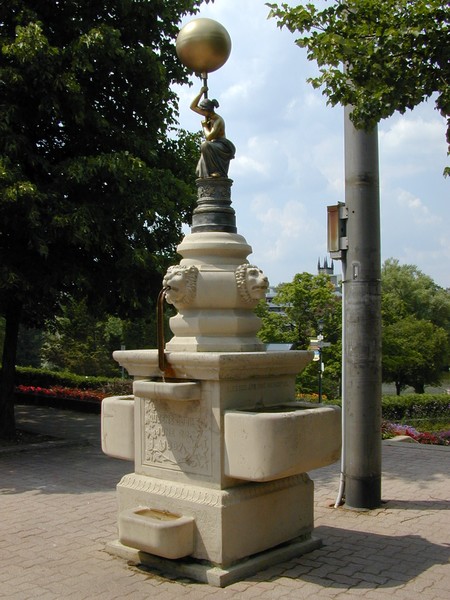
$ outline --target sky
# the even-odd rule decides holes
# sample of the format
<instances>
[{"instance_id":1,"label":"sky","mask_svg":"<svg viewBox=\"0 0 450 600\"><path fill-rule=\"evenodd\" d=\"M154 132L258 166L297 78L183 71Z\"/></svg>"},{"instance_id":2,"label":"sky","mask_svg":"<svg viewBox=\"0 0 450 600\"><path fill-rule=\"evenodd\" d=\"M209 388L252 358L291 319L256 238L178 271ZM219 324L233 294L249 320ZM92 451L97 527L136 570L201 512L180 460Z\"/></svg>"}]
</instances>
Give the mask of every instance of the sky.
<instances>
[{"instance_id":1,"label":"sky","mask_svg":"<svg viewBox=\"0 0 450 600\"><path fill-rule=\"evenodd\" d=\"M181 26L194 18L205 17L217 20L227 29L232 41L232 53L223 68L208 75L209 97L218 99L220 106L217 112L225 119L227 136L237 147L236 157L230 164L229 177L233 180L232 203L235 210L238 231L253 248L248 260L262 269L272 285L291 281L296 273L307 272L316 273L319 257L322 262L327 255L327 207L344 201L344 112L342 107L329 107L320 90L314 90L305 79L318 73L317 64L306 59L306 50L296 46L294 34L278 28L274 19L266 19L269 11L263 0L215 0L214 4L204 4L197 16L184 19ZM446 125L431 99L403 115L398 114L381 122L378 129L379 138L381 231L381 259L396 258L402 264L413 264L442 287L450 287L450 179L442 175L448 161L445 137ZM201 86L201 80L193 75L192 86L176 87L180 100L180 126L190 131L199 131L201 117L190 110L189 105ZM335 273L341 273L341 263L335 261Z\"/></svg>"}]
</instances>

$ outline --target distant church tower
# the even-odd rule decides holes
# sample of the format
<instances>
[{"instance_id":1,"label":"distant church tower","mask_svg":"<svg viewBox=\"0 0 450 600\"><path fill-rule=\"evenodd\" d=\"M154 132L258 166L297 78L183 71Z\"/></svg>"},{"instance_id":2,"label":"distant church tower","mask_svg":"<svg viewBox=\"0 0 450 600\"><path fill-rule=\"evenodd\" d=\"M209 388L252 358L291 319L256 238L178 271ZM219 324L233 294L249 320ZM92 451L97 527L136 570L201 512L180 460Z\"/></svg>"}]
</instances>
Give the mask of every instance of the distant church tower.
<instances>
[{"instance_id":1,"label":"distant church tower","mask_svg":"<svg viewBox=\"0 0 450 600\"><path fill-rule=\"evenodd\" d=\"M320 257L318 260L318 274L325 274L330 275L330 276L334 274L334 263L332 259L331 260L331 264L332 265L328 266L328 261L326 256L324 260L323 266L321 266Z\"/></svg>"},{"instance_id":2,"label":"distant church tower","mask_svg":"<svg viewBox=\"0 0 450 600\"><path fill-rule=\"evenodd\" d=\"M330 280L334 287L335 294L341 296L342 292L341 286L342 276L341 274L334 274L334 263L332 259L329 267L328 260L325 256L325 258L322 266L321 262L319 257L317 269L318 269L318 274L324 274L329 276Z\"/></svg>"}]
</instances>

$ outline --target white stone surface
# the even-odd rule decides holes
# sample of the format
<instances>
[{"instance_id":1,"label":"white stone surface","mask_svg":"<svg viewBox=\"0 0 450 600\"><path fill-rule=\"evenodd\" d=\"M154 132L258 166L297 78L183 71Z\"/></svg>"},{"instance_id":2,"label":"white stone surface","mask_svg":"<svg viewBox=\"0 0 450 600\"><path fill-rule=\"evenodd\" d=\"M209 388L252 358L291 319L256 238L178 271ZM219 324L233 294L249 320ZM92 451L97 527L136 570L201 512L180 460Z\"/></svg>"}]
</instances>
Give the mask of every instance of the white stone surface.
<instances>
[{"instance_id":1,"label":"white stone surface","mask_svg":"<svg viewBox=\"0 0 450 600\"><path fill-rule=\"evenodd\" d=\"M142 398L156 400L191 401L196 400L200 400L201 396L201 382L174 382L152 381L146 381L140 380L133 383L133 389L135 396Z\"/></svg>"},{"instance_id":2,"label":"white stone surface","mask_svg":"<svg viewBox=\"0 0 450 600\"><path fill-rule=\"evenodd\" d=\"M171 559L178 559L192 554L194 547L194 518L182 516L164 511L141 507L121 512L118 519L119 541L124 545L136 548L155 555Z\"/></svg>"},{"instance_id":3,"label":"white stone surface","mask_svg":"<svg viewBox=\"0 0 450 600\"><path fill-rule=\"evenodd\" d=\"M267 352L165 352L168 368L166 378L195 381L200 380L234 380L251 379L257 382L260 378L280 376L290 377L292 392L286 401L292 401L295 387L295 378L311 361L314 355L313 351L289 351L279 352ZM155 378L161 378L162 374L158 366L158 351L151 349L119 350L113 353L114 359L127 370L130 375L136 379Z\"/></svg>"},{"instance_id":4,"label":"white stone surface","mask_svg":"<svg viewBox=\"0 0 450 600\"><path fill-rule=\"evenodd\" d=\"M313 529L313 483L306 474L267 483L250 483L226 489L209 489L201 486L172 482L132 473L123 477L117 488L119 507L119 516L140 507L144 506L193 518L195 522L193 557L199 560L207 560L217 565L228 566L241 559L301 536L308 537Z\"/></svg>"},{"instance_id":5,"label":"white stone surface","mask_svg":"<svg viewBox=\"0 0 450 600\"><path fill-rule=\"evenodd\" d=\"M133 461L135 457L134 414L134 410L135 400L134 396L116 396L107 398L102 401L101 414L101 435L102 451L106 454L116 458Z\"/></svg>"},{"instance_id":6,"label":"white stone surface","mask_svg":"<svg viewBox=\"0 0 450 600\"><path fill-rule=\"evenodd\" d=\"M271 407L295 403L295 377L312 359L313 353L300 351L276 352L168 352L165 380L159 370L157 350L117 351L115 357L135 378L134 431L134 472L124 477L117 488L122 541L139 550L163 556L160 546L171 545L169 532L166 541L149 542L156 530L149 518L141 532L127 533L128 523L135 528L135 511L143 508L170 513L193 520L193 548L189 559L208 562L226 570L247 559L299 538L304 542L310 541L313 528L313 484L303 469L309 465L326 464L334 458L340 444L339 425L339 409L320 407L315 410L273 413ZM242 416L249 419L243 429ZM158 535L166 536L162 527Z\"/></svg>"},{"instance_id":7,"label":"white stone surface","mask_svg":"<svg viewBox=\"0 0 450 600\"><path fill-rule=\"evenodd\" d=\"M179 293L183 300L179 305L175 303L179 313L170 319L170 327L175 336L166 344L166 350L174 352L247 352L264 350L264 344L256 337L262 322L252 311L261 297L261 290L267 288L268 282L263 273L259 269L256 278L250 274L242 281L239 276L248 264L247 257L252 249L241 235L223 232L209 231L187 235L178 247L178 252L183 258L180 263L181 269L179 273L174 272L177 287L182 285L182 275L190 268L196 268L195 292L186 296ZM164 279L170 290L170 276Z\"/></svg>"},{"instance_id":8,"label":"white stone surface","mask_svg":"<svg viewBox=\"0 0 450 600\"><path fill-rule=\"evenodd\" d=\"M253 481L268 481L311 470L331 464L340 458L341 442L341 412L338 407L318 405L298 402L274 407L262 407L253 411L239 410L224 412L224 450L225 474L231 477Z\"/></svg>"}]
</instances>

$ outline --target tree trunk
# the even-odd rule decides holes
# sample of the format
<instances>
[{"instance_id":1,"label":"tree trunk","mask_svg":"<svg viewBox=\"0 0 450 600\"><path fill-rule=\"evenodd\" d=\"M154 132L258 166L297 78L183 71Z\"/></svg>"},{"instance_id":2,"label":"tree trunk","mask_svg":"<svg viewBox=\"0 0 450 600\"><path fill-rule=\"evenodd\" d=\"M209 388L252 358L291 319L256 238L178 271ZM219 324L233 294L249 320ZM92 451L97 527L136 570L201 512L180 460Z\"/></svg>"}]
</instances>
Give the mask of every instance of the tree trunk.
<instances>
[{"instance_id":1,"label":"tree trunk","mask_svg":"<svg viewBox=\"0 0 450 600\"><path fill-rule=\"evenodd\" d=\"M400 396L401 392L401 383L399 382L395 382L396 391L396 395L399 396Z\"/></svg>"},{"instance_id":2,"label":"tree trunk","mask_svg":"<svg viewBox=\"0 0 450 600\"><path fill-rule=\"evenodd\" d=\"M0 382L0 439L9 440L15 437L14 391L15 381L15 367L19 328L22 308L20 304L13 301L8 304L5 314L5 332L3 352L1 381Z\"/></svg>"},{"instance_id":3,"label":"tree trunk","mask_svg":"<svg viewBox=\"0 0 450 600\"><path fill-rule=\"evenodd\" d=\"M425 392L425 388L423 383L416 383L414 386L414 390L416 394L424 394Z\"/></svg>"}]
</instances>

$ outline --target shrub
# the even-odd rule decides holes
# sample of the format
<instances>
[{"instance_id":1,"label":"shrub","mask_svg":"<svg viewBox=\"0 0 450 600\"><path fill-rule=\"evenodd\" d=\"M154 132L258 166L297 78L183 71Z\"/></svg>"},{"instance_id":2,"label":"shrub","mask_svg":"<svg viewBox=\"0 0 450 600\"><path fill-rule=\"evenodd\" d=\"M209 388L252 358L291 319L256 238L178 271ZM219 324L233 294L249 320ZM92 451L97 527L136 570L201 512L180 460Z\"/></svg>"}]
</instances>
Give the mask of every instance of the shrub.
<instances>
[{"instance_id":1,"label":"shrub","mask_svg":"<svg viewBox=\"0 0 450 600\"><path fill-rule=\"evenodd\" d=\"M52 371L45 369L38 369L30 367L16 367L16 385L32 386L43 388L49 388L55 386L59 386L67 388L74 388L84 390L102 390L108 392L122 387L129 390L131 385L131 380L125 380L113 378L101 377L92 377L77 375L69 372L57 371Z\"/></svg>"},{"instance_id":2,"label":"shrub","mask_svg":"<svg viewBox=\"0 0 450 600\"><path fill-rule=\"evenodd\" d=\"M387 395L382 397L382 415L384 419L391 421L400 421L406 418L413 419L411 418L419 419L443 417L450 417L450 396L447 394L408 394L410 395L396 396ZM335 400L331 401L323 397L324 403L342 405L341 400ZM312 396L307 394L298 394L297 397L306 400L311 400Z\"/></svg>"},{"instance_id":3,"label":"shrub","mask_svg":"<svg viewBox=\"0 0 450 600\"><path fill-rule=\"evenodd\" d=\"M383 396L382 401L382 412L383 418L393 421L397 421L407 418L431 418L450 415L450 396L446 394L410 394L401 396Z\"/></svg>"}]
</instances>

